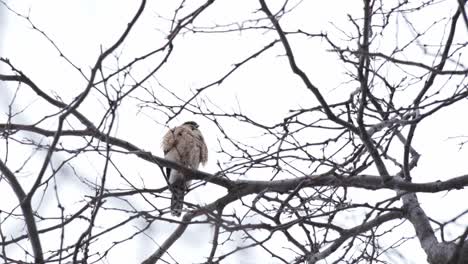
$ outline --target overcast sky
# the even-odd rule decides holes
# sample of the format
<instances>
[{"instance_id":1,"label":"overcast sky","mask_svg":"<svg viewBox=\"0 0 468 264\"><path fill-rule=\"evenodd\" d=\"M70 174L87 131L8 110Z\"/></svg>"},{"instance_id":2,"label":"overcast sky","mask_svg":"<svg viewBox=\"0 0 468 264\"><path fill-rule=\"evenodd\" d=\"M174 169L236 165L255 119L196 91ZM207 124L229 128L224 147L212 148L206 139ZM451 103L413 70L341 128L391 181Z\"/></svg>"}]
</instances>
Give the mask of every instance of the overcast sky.
<instances>
[{"instance_id":1,"label":"overcast sky","mask_svg":"<svg viewBox=\"0 0 468 264\"><path fill-rule=\"evenodd\" d=\"M125 28L138 7L138 1L88 0L84 1L32 0L28 1L5 1L17 12L26 15L53 40L53 44L40 34L32 29L26 20L2 9L0 15L2 41L0 47L0 55L7 58L47 91L56 93L66 102L75 97L85 86L86 80L61 57L53 45L57 45L70 61L87 73L101 51L113 43ZM316 104L315 99L290 72L286 60L277 60L282 53L279 47L237 72L222 85L222 89L215 87L209 90L207 98L226 111L241 109L243 113L254 117L260 122L272 124L291 109L306 107ZM176 50L168 63L150 83L154 85L159 82L175 92L189 96L195 89L212 81L250 54L267 44L271 33L260 34L256 32L245 31L227 34L189 34L176 41ZM414 182L441 180L466 173L468 166L466 149L459 150L458 141L449 138L465 134L468 129L466 120L467 106L461 104L448 110L440 112L431 121L421 123L414 145L423 156L413 174ZM294 46L298 54L298 60L330 102L336 102L348 97L354 88L350 87L347 92L337 88L345 82L344 67L324 47L318 39L311 42L305 39ZM334 25L340 25L342 30L346 30L349 25L346 14L360 14L362 1L304 1L294 16L286 17L283 26L292 30L299 28L317 32L328 32L337 39L340 33ZM174 8L173 1L150 1L148 8L120 52L122 64L164 42L170 25L168 21ZM161 157L160 139L167 128L164 116L156 112L139 113L135 106L123 105L118 118L118 129L113 133ZM221 1L212 7L197 21L198 25L223 25L250 16L259 7L257 1ZM429 215L444 209L445 215L438 214L440 220L447 220L459 213L460 208L447 206L451 202L455 203L466 200L467 191L454 193L425 194L419 196ZM173 126L188 119L193 119L200 123L209 145L210 161L203 171L217 171L216 162L224 158L218 155L217 138L222 137L212 124L200 117L185 113L168 124ZM207 249L210 236L207 228L195 227L170 252L179 252L186 247ZM105 103L96 97L86 101L80 110L91 115L105 111ZM416 240L403 249L415 263L424 263L425 255L419 248ZM132 263L134 259L142 257L140 253L130 250L121 255L109 255L109 263ZM234 124L225 124L246 141L257 140L257 131L241 128ZM160 177L148 178L154 168L142 166L136 169L147 185L160 186ZM195 191L188 196L193 202L206 203L219 196L213 196L206 189L203 193ZM11 92L1 91L0 98L1 121L6 117L7 105L12 96ZM43 106L30 98L18 98L18 105L31 105L39 109ZM408 31L388 32L401 42L411 35ZM361 192L353 197L354 202L367 201L369 192ZM168 231L153 230L161 241ZM421 24L432 23L433 17L421 17ZM386 43L380 43L380 48L383 52L393 46ZM139 65L142 74L149 71L150 65ZM19 116L20 120L33 121L39 117ZM105 67L116 67L111 58ZM56 124L50 123L48 129L55 129ZM129 169L136 166L129 162ZM90 171L100 170L91 166ZM217 191L213 186L207 189ZM143 257L153 250L149 249ZM190 259L189 255L181 261ZM143 247L137 243L134 247Z\"/></svg>"}]
</instances>

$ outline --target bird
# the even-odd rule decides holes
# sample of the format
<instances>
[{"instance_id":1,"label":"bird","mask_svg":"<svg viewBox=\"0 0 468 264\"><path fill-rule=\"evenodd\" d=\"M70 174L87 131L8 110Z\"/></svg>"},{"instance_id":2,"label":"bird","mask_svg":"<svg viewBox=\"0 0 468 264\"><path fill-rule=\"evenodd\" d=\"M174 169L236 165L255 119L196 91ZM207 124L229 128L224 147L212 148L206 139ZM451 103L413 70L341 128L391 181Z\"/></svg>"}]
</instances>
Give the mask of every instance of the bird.
<instances>
[{"instance_id":1,"label":"bird","mask_svg":"<svg viewBox=\"0 0 468 264\"><path fill-rule=\"evenodd\" d=\"M198 169L200 163L205 165L208 159L208 149L202 134L197 123L193 121L187 121L181 125L170 129L164 136L161 144L164 154L165 159L175 162L191 169ZM183 208L184 197L189 185L191 181L186 179L186 175L176 170L166 167L166 177L168 177L169 188L172 193L171 202L171 214L174 216L180 216Z\"/></svg>"}]
</instances>

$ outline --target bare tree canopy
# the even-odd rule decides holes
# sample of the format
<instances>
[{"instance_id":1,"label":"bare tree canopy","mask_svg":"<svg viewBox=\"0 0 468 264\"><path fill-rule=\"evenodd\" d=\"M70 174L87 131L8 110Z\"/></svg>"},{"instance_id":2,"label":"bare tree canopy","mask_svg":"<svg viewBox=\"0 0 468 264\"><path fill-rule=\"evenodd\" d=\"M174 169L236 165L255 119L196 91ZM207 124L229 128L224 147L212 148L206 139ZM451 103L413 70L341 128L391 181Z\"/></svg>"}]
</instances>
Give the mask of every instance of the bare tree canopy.
<instances>
[{"instance_id":1,"label":"bare tree canopy","mask_svg":"<svg viewBox=\"0 0 468 264\"><path fill-rule=\"evenodd\" d=\"M401 263L468 264L468 151L464 145L468 140L468 21L466 0L390 1L317 1L283 0L231 1L211 0L149 1L16 1L0 0L1 27L0 70L0 263ZM189 120L189 124L200 129L200 153L192 168L165 158L160 143L167 131ZM183 174L179 178L191 183L183 186L181 204L171 215L171 188L166 170ZM210 158L206 166L195 170L199 163L206 161L206 142Z\"/></svg>"}]
</instances>

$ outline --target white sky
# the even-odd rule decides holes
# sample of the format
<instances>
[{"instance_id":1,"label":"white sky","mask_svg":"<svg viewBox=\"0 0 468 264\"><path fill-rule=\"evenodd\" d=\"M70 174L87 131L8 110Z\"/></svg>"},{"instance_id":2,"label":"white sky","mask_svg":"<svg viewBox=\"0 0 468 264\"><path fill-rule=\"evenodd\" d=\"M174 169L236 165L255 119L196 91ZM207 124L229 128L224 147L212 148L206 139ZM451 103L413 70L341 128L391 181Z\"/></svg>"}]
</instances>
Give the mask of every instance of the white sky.
<instances>
[{"instance_id":1,"label":"white sky","mask_svg":"<svg viewBox=\"0 0 468 264\"><path fill-rule=\"evenodd\" d=\"M120 34L137 9L138 1L83 1L38 0L34 1L6 1L9 5L21 14L29 14L31 20L53 40L73 63L87 73L99 54L101 47L107 48ZM269 51L259 60L255 60L233 75L220 87L213 87L207 92L210 99L227 111L238 110L238 102L243 113L266 123L274 123L289 110L316 105L316 101L295 76L291 74L285 59L277 59L283 53L278 45L273 51ZM261 48L272 39L271 33L262 34L247 31L239 33L221 34L189 35L175 41L176 49L169 62L156 76L157 80L176 92L190 96L189 91L209 83L232 67L232 63L239 62L252 52ZM51 44L31 28L26 21L7 12L6 25L2 27L3 40L0 47L0 56L6 57L47 91L57 93L65 101L69 101L83 89L85 80L61 58ZM466 149L459 150L455 140L446 140L450 137L467 134L468 126L465 116L468 106L464 103L435 115L432 121L422 122L416 133L414 146L423 155L413 174L414 182L422 182L447 179L467 172ZM336 102L348 97L353 90L352 85L347 85L348 90L337 89L344 79L344 68L333 55L324 49L327 45L318 41L298 38L293 47L297 52L298 62L310 75L314 83L319 86L329 102ZM346 13L355 14L361 11L361 1L305 1L295 14L285 19L284 28L291 30L302 29L316 33L327 31L337 40L340 34L330 22L343 27L347 22ZM121 64L162 44L170 24L159 16L171 17L174 1L150 1L148 8L122 49ZM167 128L162 124L166 121L154 111L150 117L137 113L135 107L124 105L119 115L118 129L114 134L160 156L159 139ZM196 25L210 25L228 23L241 17L247 17L259 7L256 1L225 1L216 3L196 21ZM419 195L420 200L427 214L437 216L437 220L448 220L465 208L448 205L466 200L467 190L455 192ZM187 119L194 119L200 123L210 148L210 161L205 171L216 171L216 161L224 158L215 154L218 149L216 139L221 136L214 126L202 118L184 114L168 125L173 126ZM201 233L207 235L193 242L192 235L188 234L173 246L170 253L179 252L185 248L206 251L211 234L201 227L193 227L188 230L198 237ZM161 177L152 177L154 166L139 162L129 157L127 166L132 169L138 164L137 174L144 179L145 184L155 187L161 185ZM143 254L135 250L127 250L121 255L109 255L109 263L130 263L152 252L152 247ZM103 113L102 100L95 96L79 109L85 114L94 115ZM402 250L417 263L423 263L425 256L414 241ZM217 197L206 190L191 193L187 198L193 202L206 203ZM233 124L226 124L242 139L251 140L256 131ZM353 196L353 202L365 202L374 192L358 191ZM393 31L389 30L388 34L403 42L411 35L406 31ZM4 104L12 97L2 92L0 119L3 123L7 109ZM427 14L418 21L422 25L433 23L432 16ZM161 243L168 233L161 230L153 230ZM379 49L383 52L389 50L393 43L379 43ZM18 98L18 105L31 104L31 98ZM29 123L38 117L20 116L19 120ZM90 160L90 167L82 170L99 173L101 167L94 168ZM151 68L150 63L138 67L143 74ZM80 191L71 189L67 195L75 197L80 195ZM34 101L31 108L40 110L44 105ZM430 60L421 55L420 60L431 65ZM107 67L115 67L113 60L108 60ZM191 258L188 253L186 258L181 258L181 264ZM135 247L145 247L140 240ZM49 129L55 129L55 124L51 123ZM434 15L441 11L433 8ZM212 186L207 189L217 191ZM158 62L156 57L151 63Z\"/></svg>"}]
</instances>

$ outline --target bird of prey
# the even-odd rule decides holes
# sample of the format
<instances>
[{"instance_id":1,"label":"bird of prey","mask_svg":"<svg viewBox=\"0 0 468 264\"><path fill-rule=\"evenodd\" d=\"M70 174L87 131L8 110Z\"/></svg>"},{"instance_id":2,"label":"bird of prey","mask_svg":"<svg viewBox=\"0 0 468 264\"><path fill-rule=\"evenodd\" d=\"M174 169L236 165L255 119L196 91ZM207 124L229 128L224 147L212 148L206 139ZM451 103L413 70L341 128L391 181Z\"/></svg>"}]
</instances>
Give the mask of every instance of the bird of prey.
<instances>
[{"instance_id":1,"label":"bird of prey","mask_svg":"<svg viewBox=\"0 0 468 264\"><path fill-rule=\"evenodd\" d=\"M205 142L196 122L192 121L188 121L177 127L170 129L163 138L162 143L162 148L166 159L176 162L179 164L192 169L198 169L200 163L205 164L208 158L208 150ZM190 183L184 174L176 170L170 168L166 168L166 173L172 194L171 203L171 212L173 216L180 216L183 206L184 196Z\"/></svg>"}]
</instances>

